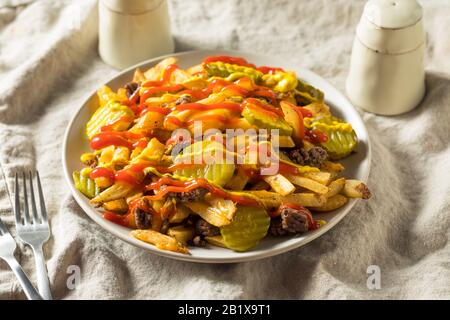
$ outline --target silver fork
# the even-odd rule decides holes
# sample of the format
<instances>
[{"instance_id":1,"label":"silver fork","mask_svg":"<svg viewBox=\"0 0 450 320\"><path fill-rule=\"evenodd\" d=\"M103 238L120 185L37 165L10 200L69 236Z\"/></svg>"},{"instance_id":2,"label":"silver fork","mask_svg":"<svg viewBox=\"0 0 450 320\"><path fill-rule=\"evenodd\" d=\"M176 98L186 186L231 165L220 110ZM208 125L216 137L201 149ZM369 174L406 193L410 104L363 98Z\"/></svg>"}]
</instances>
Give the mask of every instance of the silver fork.
<instances>
[{"instance_id":1,"label":"silver fork","mask_svg":"<svg viewBox=\"0 0 450 320\"><path fill-rule=\"evenodd\" d=\"M36 176L40 210L38 215L33 183L33 173L30 171L27 178L25 172L22 173L23 189L23 208L24 214L21 215L19 178L17 172L15 176L15 215L17 235L23 242L31 246L34 252L36 268L38 287L39 291L45 300L51 300L52 298L42 246L50 238L50 231L39 174L36 170ZM28 197L27 182L30 190L30 198ZM32 215L30 215L30 211L29 200L30 200Z\"/></svg>"},{"instance_id":2,"label":"silver fork","mask_svg":"<svg viewBox=\"0 0 450 320\"><path fill-rule=\"evenodd\" d=\"M11 235L6 227L0 219L0 258L4 259L7 262L19 281L28 299L33 300L43 300L39 294L33 286L29 279L18 262L14 256L14 252L16 248L16 243L13 239Z\"/></svg>"}]
</instances>

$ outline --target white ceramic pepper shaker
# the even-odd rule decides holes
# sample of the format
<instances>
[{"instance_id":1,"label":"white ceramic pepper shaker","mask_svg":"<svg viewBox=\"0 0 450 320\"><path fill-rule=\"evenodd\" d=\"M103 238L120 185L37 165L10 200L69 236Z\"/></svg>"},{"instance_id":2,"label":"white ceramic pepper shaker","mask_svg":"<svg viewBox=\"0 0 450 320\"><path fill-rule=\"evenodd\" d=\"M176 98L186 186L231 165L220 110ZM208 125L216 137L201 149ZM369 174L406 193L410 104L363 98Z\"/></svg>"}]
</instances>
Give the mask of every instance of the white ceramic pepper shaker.
<instances>
[{"instance_id":1,"label":"white ceramic pepper shaker","mask_svg":"<svg viewBox=\"0 0 450 320\"><path fill-rule=\"evenodd\" d=\"M352 55L350 70L346 86L348 95L353 104L367 111L382 115L395 115L407 112L415 108L423 99L425 92L425 71L424 60L426 44L426 39L422 16L422 8L416 0L369 0L365 7L363 15L357 29Z\"/></svg>"},{"instance_id":2,"label":"white ceramic pepper shaker","mask_svg":"<svg viewBox=\"0 0 450 320\"><path fill-rule=\"evenodd\" d=\"M170 21L167 0L99 0L99 49L100 55L106 63L118 69L123 69L133 65L141 61L165 54L171 54L174 50L174 43L170 29Z\"/></svg>"}]
</instances>

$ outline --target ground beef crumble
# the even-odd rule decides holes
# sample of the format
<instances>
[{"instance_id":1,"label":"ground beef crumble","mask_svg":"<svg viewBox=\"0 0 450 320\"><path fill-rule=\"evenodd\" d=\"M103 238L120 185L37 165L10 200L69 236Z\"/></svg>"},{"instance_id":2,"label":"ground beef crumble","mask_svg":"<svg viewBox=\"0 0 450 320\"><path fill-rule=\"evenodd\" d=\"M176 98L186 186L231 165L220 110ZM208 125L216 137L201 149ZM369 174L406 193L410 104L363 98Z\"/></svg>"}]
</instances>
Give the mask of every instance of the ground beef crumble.
<instances>
[{"instance_id":1,"label":"ground beef crumble","mask_svg":"<svg viewBox=\"0 0 450 320\"><path fill-rule=\"evenodd\" d=\"M219 228L212 225L206 221L202 219L200 219L196 222L195 227L195 229L196 235L205 236L216 236L220 234L220 230Z\"/></svg>"},{"instance_id":2,"label":"ground beef crumble","mask_svg":"<svg viewBox=\"0 0 450 320\"><path fill-rule=\"evenodd\" d=\"M203 199L208 192L208 190L204 188L198 188L188 192L183 192L179 193L171 192L168 195L176 200L176 201L181 202L185 202L198 201Z\"/></svg>"},{"instance_id":3,"label":"ground beef crumble","mask_svg":"<svg viewBox=\"0 0 450 320\"><path fill-rule=\"evenodd\" d=\"M328 158L328 154L326 150L320 147L316 146L308 150L301 148L300 149L288 150L287 153L288 157L294 162L298 164L304 166L308 165L306 166L320 167L323 162Z\"/></svg>"},{"instance_id":4,"label":"ground beef crumble","mask_svg":"<svg viewBox=\"0 0 450 320\"><path fill-rule=\"evenodd\" d=\"M308 217L310 214L309 210L305 208L295 209L291 208L287 206L282 206L278 209L282 212L281 213L279 218L272 219L270 229L270 233L275 236L282 236L290 234L299 234L307 232L309 229L310 225Z\"/></svg>"}]
</instances>

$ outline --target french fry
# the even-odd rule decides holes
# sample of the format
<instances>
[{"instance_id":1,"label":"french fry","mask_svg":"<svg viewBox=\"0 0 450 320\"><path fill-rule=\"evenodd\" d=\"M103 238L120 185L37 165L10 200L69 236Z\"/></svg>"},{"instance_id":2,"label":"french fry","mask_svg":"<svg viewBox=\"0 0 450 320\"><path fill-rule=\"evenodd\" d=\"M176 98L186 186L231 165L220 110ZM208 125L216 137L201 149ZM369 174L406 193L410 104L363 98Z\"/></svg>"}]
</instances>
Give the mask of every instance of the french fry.
<instances>
[{"instance_id":1,"label":"french fry","mask_svg":"<svg viewBox=\"0 0 450 320\"><path fill-rule=\"evenodd\" d=\"M138 68L137 68L134 74L133 78L133 82L141 83L141 82L145 81L145 76L142 70Z\"/></svg>"},{"instance_id":2,"label":"french fry","mask_svg":"<svg viewBox=\"0 0 450 320\"><path fill-rule=\"evenodd\" d=\"M202 72L204 70L203 65L204 64L199 64L194 66L193 66L187 69L187 72L192 75Z\"/></svg>"},{"instance_id":3,"label":"french fry","mask_svg":"<svg viewBox=\"0 0 450 320\"><path fill-rule=\"evenodd\" d=\"M221 227L227 225L231 223L231 221L228 217L229 213L212 206L204 202L189 202L184 205L192 210L209 223L217 227Z\"/></svg>"},{"instance_id":4,"label":"french fry","mask_svg":"<svg viewBox=\"0 0 450 320\"><path fill-rule=\"evenodd\" d=\"M311 111L314 116L330 116L331 114L330 109L325 103L321 102L315 102L303 107L306 109L310 111Z\"/></svg>"},{"instance_id":5,"label":"french fry","mask_svg":"<svg viewBox=\"0 0 450 320\"><path fill-rule=\"evenodd\" d=\"M329 161L324 161L321 166L321 170L336 174L341 173L345 168L342 164Z\"/></svg>"},{"instance_id":6,"label":"french fry","mask_svg":"<svg viewBox=\"0 0 450 320\"><path fill-rule=\"evenodd\" d=\"M325 204L327 200L325 196L317 194L311 193L296 193L285 196L281 196L281 195L275 192L262 191L247 191L241 193L237 193L238 195L242 195L246 194L258 201L267 209L279 207L282 203L293 203L297 204L301 206L310 207L316 207Z\"/></svg>"},{"instance_id":7,"label":"french fry","mask_svg":"<svg viewBox=\"0 0 450 320\"><path fill-rule=\"evenodd\" d=\"M171 57L163 60L155 66L151 68L144 73L146 80L152 81L156 81L160 80L161 75L164 70L170 65L176 64L177 63L177 59L173 57Z\"/></svg>"},{"instance_id":8,"label":"french fry","mask_svg":"<svg viewBox=\"0 0 450 320\"><path fill-rule=\"evenodd\" d=\"M124 198L131 194L134 190L133 186L130 185L125 183L116 183L110 187L99 194L94 198L89 201L93 204L99 204Z\"/></svg>"},{"instance_id":9,"label":"french fry","mask_svg":"<svg viewBox=\"0 0 450 320\"><path fill-rule=\"evenodd\" d=\"M211 205L211 207L224 214L228 220L232 221L236 212L237 208L235 203L233 201L214 196L208 195L205 198L207 202Z\"/></svg>"},{"instance_id":10,"label":"french fry","mask_svg":"<svg viewBox=\"0 0 450 320\"><path fill-rule=\"evenodd\" d=\"M137 122L129 131L133 133L139 134L143 133L148 132L151 130L161 128L163 127L164 119L164 115L160 113L156 112L147 112L144 116L140 117Z\"/></svg>"},{"instance_id":11,"label":"french fry","mask_svg":"<svg viewBox=\"0 0 450 320\"><path fill-rule=\"evenodd\" d=\"M328 185L331 179L331 174L328 172L308 172L310 173L305 173L301 174L301 176L315 181L324 185Z\"/></svg>"},{"instance_id":12,"label":"french fry","mask_svg":"<svg viewBox=\"0 0 450 320\"><path fill-rule=\"evenodd\" d=\"M220 247L227 248L224 241L222 236L220 235L216 236L209 236L205 237L205 240L209 243L216 246Z\"/></svg>"},{"instance_id":13,"label":"french fry","mask_svg":"<svg viewBox=\"0 0 450 320\"><path fill-rule=\"evenodd\" d=\"M344 195L350 198L357 198L368 199L372 196L371 195L369 188L361 181L355 180L346 180L346 182L342 192Z\"/></svg>"},{"instance_id":14,"label":"french fry","mask_svg":"<svg viewBox=\"0 0 450 320\"><path fill-rule=\"evenodd\" d=\"M284 196L288 195L294 192L296 188L295 187L286 177L280 174L275 175L271 176L266 176L263 180L269 184L272 188L275 191L281 195Z\"/></svg>"},{"instance_id":15,"label":"french fry","mask_svg":"<svg viewBox=\"0 0 450 320\"><path fill-rule=\"evenodd\" d=\"M322 184L311 179L295 175L286 175L286 178L291 182L296 185L314 192L320 194L326 194L329 192L329 188L326 186Z\"/></svg>"},{"instance_id":16,"label":"french fry","mask_svg":"<svg viewBox=\"0 0 450 320\"><path fill-rule=\"evenodd\" d=\"M279 194L275 192L270 192L263 190L251 190L249 191L245 191L245 194L249 195L256 200L257 200L266 208L274 208L280 206L282 203L282 196ZM240 192L239 195L241 194Z\"/></svg>"},{"instance_id":17,"label":"french fry","mask_svg":"<svg viewBox=\"0 0 450 320\"><path fill-rule=\"evenodd\" d=\"M283 197L282 198L282 203L294 203L301 206L308 207L315 207L322 206L327 201L325 196L312 193L296 193Z\"/></svg>"},{"instance_id":18,"label":"french fry","mask_svg":"<svg viewBox=\"0 0 450 320\"><path fill-rule=\"evenodd\" d=\"M341 178L331 182L328 186L329 190L326 194L326 197L329 198L334 196L340 193L343 189L346 181L345 178Z\"/></svg>"},{"instance_id":19,"label":"french fry","mask_svg":"<svg viewBox=\"0 0 450 320\"><path fill-rule=\"evenodd\" d=\"M326 200L326 203L320 206L315 206L311 207L311 210L315 211L324 212L332 211L340 208L345 205L348 201L348 198L342 195L338 194L336 195L331 197Z\"/></svg>"},{"instance_id":20,"label":"french fry","mask_svg":"<svg viewBox=\"0 0 450 320\"><path fill-rule=\"evenodd\" d=\"M185 246L178 242L175 238L165 235L153 230L141 230L137 229L139 230L134 230L130 232L132 236L140 240L154 245L158 248L162 250L167 250L185 254L189 254L189 250Z\"/></svg>"},{"instance_id":21,"label":"french fry","mask_svg":"<svg viewBox=\"0 0 450 320\"><path fill-rule=\"evenodd\" d=\"M120 213L126 213L128 210L128 205L125 199L123 198L116 200L107 202L103 204L103 207L105 210Z\"/></svg>"}]
</instances>

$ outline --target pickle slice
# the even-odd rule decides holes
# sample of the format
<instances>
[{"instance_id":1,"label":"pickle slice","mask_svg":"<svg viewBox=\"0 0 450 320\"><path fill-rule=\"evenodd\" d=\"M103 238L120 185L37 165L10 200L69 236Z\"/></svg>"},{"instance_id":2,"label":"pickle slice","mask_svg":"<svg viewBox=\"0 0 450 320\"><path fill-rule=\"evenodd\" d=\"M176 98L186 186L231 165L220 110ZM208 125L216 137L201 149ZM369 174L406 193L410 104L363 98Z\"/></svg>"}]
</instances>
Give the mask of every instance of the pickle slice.
<instances>
[{"instance_id":1,"label":"pickle slice","mask_svg":"<svg viewBox=\"0 0 450 320\"><path fill-rule=\"evenodd\" d=\"M213 62L207 64L206 63L204 67L209 77L217 76L218 77L227 78L227 80L234 81L240 79L238 78L247 77L251 79L256 83L260 82L263 75L261 72L253 68L231 64L226 63L219 61Z\"/></svg>"},{"instance_id":2,"label":"pickle slice","mask_svg":"<svg viewBox=\"0 0 450 320\"><path fill-rule=\"evenodd\" d=\"M347 156L357 148L358 140L356 133L350 124L345 122L343 120L330 116L317 119L305 118L305 126L308 128L326 133L328 140L320 145L325 148L331 159L336 160L341 159Z\"/></svg>"},{"instance_id":3,"label":"pickle slice","mask_svg":"<svg viewBox=\"0 0 450 320\"><path fill-rule=\"evenodd\" d=\"M243 108L242 116L251 124L261 129L267 129L269 130L274 129L278 129L280 135L287 136L292 136L293 128L283 119L276 114L276 117L272 117L265 113L263 110L259 111L257 107L251 109L248 105Z\"/></svg>"},{"instance_id":4,"label":"pickle slice","mask_svg":"<svg viewBox=\"0 0 450 320\"><path fill-rule=\"evenodd\" d=\"M265 74L262 79L265 85L272 87L276 91L284 93L295 89L298 84L298 80L294 72L288 72L278 71L274 73Z\"/></svg>"},{"instance_id":5,"label":"pickle slice","mask_svg":"<svg viewBox=\"0 0 450 320\"><path fill-rule=\"evenodd\" d=\"M74 172L73 173L73 177L76 189L77 189L87 197L90 199L94 198L99 192L100 191L95 182L95 181L77 171L76 171Z\"/></svg>"},{"instance_id":6,"label":"pickle slice","mask_svg":"<svg viewBox=\"0 0 450 320\"><path fill-rule=\"evenodd\" d=\"M295 92L297 103L298 103L303 106L303 105L307 105L316 102L323 102L324 100L324 93L318 89L305 82L298 80L298 83Z\"/></svg>"},{"instance_id":7,"label":"pickle slice","mask_svg":"<svg viewBox=\"0 0 450 320\"><path fill-rule=\"evenodd\" d=\"M220 228L223 239L223 243L230 249L241 252L246 251L256 246L267 234L270 224L270 218L265 209L257 207L249 207L239 206L231 224L225 226Z\"/></svg>"},{"instance_id":8,"label":"pickle slice","mask_svg":"<svg viewBox=\"0 0 450 320\"><path fill-rule=\"evenodd\" d=\"M185 148L182 153L176 157L174 163L179 164L185 163L188 164L193 164L177 170L174 172L175 176L179 176L191 179L199 178L203 178L216 185L223 187L234 176L235 166L233 162L227 163L226 160L226 150L222 144L214 141L199 141ZM199 161L199 165L195 163Z\"/></svg>"},{"instance_id":9,"label":"pickle slice","mask_svg":"<svg viewBox=\"0 0 450 320\"><path fill-rule=\"evenodd\" d=\"M118 122L114 124L112 129L115 131L122 131L128 129L134 118L134 114L132 110L126 106L122 105L115 101L111 100L105 105L96 110L89 121L86 126L86 133L89 139L92 139L96 134L100 132L102 127L109 124L113 123L117 120ZM121 118L125 120L119 121Z\"/></svg>"}]
</instances>

